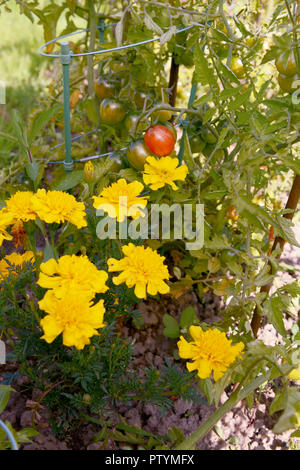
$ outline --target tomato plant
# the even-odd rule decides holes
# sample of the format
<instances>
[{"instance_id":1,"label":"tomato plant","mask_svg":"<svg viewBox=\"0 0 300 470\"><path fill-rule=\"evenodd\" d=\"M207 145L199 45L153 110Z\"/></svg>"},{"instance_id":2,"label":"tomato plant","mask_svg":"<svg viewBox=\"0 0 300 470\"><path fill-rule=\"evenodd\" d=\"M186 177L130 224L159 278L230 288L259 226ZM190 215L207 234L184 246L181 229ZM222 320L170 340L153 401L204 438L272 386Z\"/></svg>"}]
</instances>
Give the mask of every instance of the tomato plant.
<instances>
[{"instance_id":1,"label":"tomato plant","mask_svg":"<svg viewBox=\"0 0 300 470\"><path fill-rule=\"evenodd\" d=\"M101 102L100 107L100 117L103 122L107 124L117 124L121 122L124 118L126 114L126 110L123 104L115 100L106 98Z\"/></svg>"},{"instance_id":2,"label":"tomato plant","mask_svg":"<svg viewBox=\"0 0 300 470\"><path fill-rule=\"evenodd\" d=\"M70 83L71 156L75 161L74 170L64 174L65 151L61 144L64 126L62 64L51 56L43 59L48 72L43 73L42 63L31 63L30 78L37 64L42 66L39 78L50 82L34 89L36 97L31 109L23 95L32 88L21 82L7 93L8 105L0 109L0 337L10 339L13 356L28 377L28 388L41 390L43 405L51 410L55 431L67 436L66 442L76 442L72 431L86 419L102 426L96 440L104 445L114 441L154 448L192 449L239 400L255 412L266 387L276 397L269 407L275 420L280 417L273 431L279 433L295 428L299 436L300 395L290 381L299 376L299 266L287 267L279 258L285 242L298 247L291 221L300 195L299 139L300 114L296 96L299 93L299 1L15 1L22 21L36 18L43 29L45 43L57 36L76 33L76 42L69 42L73 57L69 67ZM124 416L110 416L138 402L149 402L168 411L179 398L199 404L199 388L209 404L218 408L198 430L189 429L186 440L180 430L168 429L165 437L124 424ZM66 256L90 261L90 269L70 270L70 285L62 286L55 267ZM10 272L8 251L17 259L30 249L36 263L3 280L2 273ZM195 363L189 362L184 373L181 366L194 347L186 346L193 339L222 336L224 343L205 341L197 346L201 352ZM142 221L129 211L122 220L120 195L148 209ZM164 211L154 223L152 219L152 204L174 211L165 227L158 226ZM67 334L59 334L53 343L53 333L69 327L77 329L76 344L71 344ZM274 346L264 340L264 324L273 326ZM45 45L45 51L59 56L59 41ZM8 219L11 198L25 191ZM90 319L90 326L77 328L77 318ZM167 345L166 357L159 356L162 341ZM220 368L211 360L221 350ZM232 363L229 360L235 347L241 352ZM44 283L47 276L51 292L44 293ZM143 172L147 156L156 156ZM51 317L46 319L42 307L50 308ZM9 15L10 2L5 2L5 14ZM43 326L52 331L42 338ZM228 337L230 354L223 349ZM80 292L86 280L89 292ZM144 341L151 328L151 341ZM77 36L77 25L85 29ZM219 407L220 398L229 398ZM105 206L104 215L96 211Z\"/></svg>"}]
</instances>

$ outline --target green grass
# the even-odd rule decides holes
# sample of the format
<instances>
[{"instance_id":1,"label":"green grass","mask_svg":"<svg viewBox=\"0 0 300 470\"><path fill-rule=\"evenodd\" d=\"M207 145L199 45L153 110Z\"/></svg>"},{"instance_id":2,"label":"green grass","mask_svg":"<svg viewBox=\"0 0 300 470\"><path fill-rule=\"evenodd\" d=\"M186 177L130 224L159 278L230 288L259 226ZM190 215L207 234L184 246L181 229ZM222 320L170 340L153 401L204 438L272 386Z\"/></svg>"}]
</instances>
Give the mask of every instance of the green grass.
<instances>
[{"instance_id":1,"label":"green grass","mask_svg":"<svg viewBox=\"0 0 300 470\"><path fill-rule=\"evenodd\" d=\"M43 44L43 30L42 26L31 22L24 14L20 14L19 9L15 1L6 2L11 12L6 11L3 6L0 9L0 25L1 37L0 60L0 79L4 84L6 92L6 104L0 105L0 130L7 133L14 135L14 131L11 122L11 114L13 109L17 109L20 113L25 122L31 109L38 105L40 92L46 82L45 78L45 69L48 62L38 52L40 45ZM20 150L12 143L5 139L0 139L0 167L5 167L12 158L18 158Z\"/></svg>"}]
</instances>

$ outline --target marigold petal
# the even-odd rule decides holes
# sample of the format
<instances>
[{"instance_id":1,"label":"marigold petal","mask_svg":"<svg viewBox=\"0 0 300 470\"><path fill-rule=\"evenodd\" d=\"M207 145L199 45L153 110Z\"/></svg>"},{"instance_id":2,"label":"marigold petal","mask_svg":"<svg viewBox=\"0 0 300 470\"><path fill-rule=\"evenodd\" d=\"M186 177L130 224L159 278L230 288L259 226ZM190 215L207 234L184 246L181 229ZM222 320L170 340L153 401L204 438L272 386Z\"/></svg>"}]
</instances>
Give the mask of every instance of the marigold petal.
<instances>
[{"instance_id":1,"label":"marigold petal","mask_svg":"<svg viewBox=\"0 0 300 470\"><path fill-rule=\"evenodd\" d=\"M41 318L40 324L44 331L44 335L40 338L45 339L46 343L51 343L55 340L58 335L62 333L63 329L61 324L58 323L56 319L52 316L51 315L47 315L47 316L42 319Z\"/></svg>"},{"instance_id":2,"label":"marigold petal","mask_svg":"<svg viewBox=\"0 0 300 470\"><path fill-rule=\"evenodd\" d=\"M206 360L205 359L201 360L197 360L196 367L198 370L198 375L201 379L205 379L210 377L212 371L212 367L210 363Z\"/></svg>"}]
</instances>

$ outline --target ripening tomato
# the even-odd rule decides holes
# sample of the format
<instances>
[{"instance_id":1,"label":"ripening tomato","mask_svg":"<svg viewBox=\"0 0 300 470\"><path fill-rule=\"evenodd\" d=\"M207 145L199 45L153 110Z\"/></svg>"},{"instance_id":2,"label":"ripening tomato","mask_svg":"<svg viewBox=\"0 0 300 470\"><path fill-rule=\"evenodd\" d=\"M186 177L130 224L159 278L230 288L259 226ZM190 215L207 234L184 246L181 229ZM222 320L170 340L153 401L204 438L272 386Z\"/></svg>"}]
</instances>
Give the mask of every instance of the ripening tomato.
<instances>
[{"instance_id":1,"label":"ripening tomato","mask_svg":"<svg viewBox=\"0 0 300 470\"><path fill-rule=\"evenodd\" d=\"M109 98L113 96L115 92L115 88L112 84L105 80L100 78L95 82L94 87L96 95L101 99Z\"/></svg>"},{"instance_id":2,"label":"ripening tomato","mask_svg":"<svg viewBox=\"0 0 300 470\"><path fill-rule=\"evenodd\" d=\"M158 124L151 127L145 132L144 139L146 146L150 151L152 153L158 156L166 156L171 154L174 148L175 144L175 139L173 134L170 129L163 125Z\"/></svg>"},{"instance_id":3,"label":"ripening tomato","mask_svg":"<svg viewBox=\"0 0 300 470\"><path fill-rule=\"evenodd\" d=\"M116 124L120 122L124 119L126 112L126 110L122 103L119 102L112 99L105 99L101 102L100 107L100 117L103 122L107 124Z\"/></svg>"},{"instance_id":4,"label":"ripening tomato","mask_svg":"<svg viewBox=\"0 0 300 470\"><path fill-rule=\"evenodd\" d=\"M134 168L138 170L142 170L144 167L145 162L147 157L151 155L149 151L145 145L143 140L141 139L140 139L136 141L131 143L127 149L127 158L130 165Z\"/></svg>"},{"instance_id":5,"label":"ripening tomato","mask_svg":"<svg viewBox=\"0 0 300 470\"><path fill-rule=\"evenodd\" d=\"M162 124L165 127L169 129L172 133L174 137L176 143L177 139L177 133L175 128L172 123L167 121L168 122L159 123L158 121L158 124Z\"/></svg>"},{"instance_id":6,"label":"ripening tomato","mask_svg":"<svg viewBox=\"0 0 300 470\"><path fill-rule=\"evenodd\" d=\"M288 56L286 58L287 52L283 52L276 61L275 64L277 69L280 74L285 76L290 77L294 76L297 72L297 66L294 54L294 51L291 51Z\"/></svg>"},{"instance_id":7,"label":"ripening tomato","mask_svg":"<svg viewBox=\"0 0 300 470\"><path fill-rule=\"evenodd\" d=\"M245 75L245 70L243 64L241 60L238 56L234 56L232 59L230 67L233 73L239 78L243 78Z\"/></svg>"}]
</instances>

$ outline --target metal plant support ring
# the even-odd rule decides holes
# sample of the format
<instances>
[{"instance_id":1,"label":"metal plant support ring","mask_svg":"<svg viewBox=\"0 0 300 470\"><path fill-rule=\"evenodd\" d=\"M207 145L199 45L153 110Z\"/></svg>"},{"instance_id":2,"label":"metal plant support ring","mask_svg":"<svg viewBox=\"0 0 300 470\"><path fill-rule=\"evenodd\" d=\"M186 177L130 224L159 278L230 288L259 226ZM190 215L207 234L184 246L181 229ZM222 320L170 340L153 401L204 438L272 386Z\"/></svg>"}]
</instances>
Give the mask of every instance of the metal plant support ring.
<instances>
[{"instance_id":1,"label":"metal plant support ring","mask_svg":"<svg viewBox=\"0 0 300 470\"><path fill-rule=\"evenodd\" d=\"M6 434L10 442L12 450L19 450L18 447L17 443L11 431L10 430L2 420L0 420L0 426Z\"/></svg>"},{"instance_id":2,"label":"metal plant support ring","mask_svg":"<svg viewBox=\"0 0 300 470\"><path fill-rule=\"evenodd\" d=\"M62 162L48 162L48 164L63 164L66 172L71 172L74 167L74 163L85 161L111 155L116 152L111 152L90 157L86 157L79 160L73 160L71 152L71 145L72 141L82 137L91 133L91 132L72 138L71 134L70 111L69 69L72 58L108 53L112 53L127 49L136 47L160 40L160 37L158 37L109 49L102 48L96 51L74 54L69 47L69 43L65 39L72 36L90 31L90 27L82 30L70 33L56 38L46 43L40 47L39 52L42 56L58 59L60 59L62 65L63 83L63 96L64 118L64 132L65 160ZM101 18L97 27L99 31L99 37L100 43L104 44L104 32L106 27L114 27L118 23L105 24L103 18ZM61 41L61 54L47 54L42 50L49 45L58 42L56 41ZM185 132L183 132L183 138L181 141L179 156L180 162L182 159L184 144L184 138ZM191 25L177 30L175 34L192 29L195 25ZM191 91L190 104L191 104L194 98L196 89L194 84ZM52 150L64 144L58 144L50 150Z\"/></svg>"}]
</instances>

